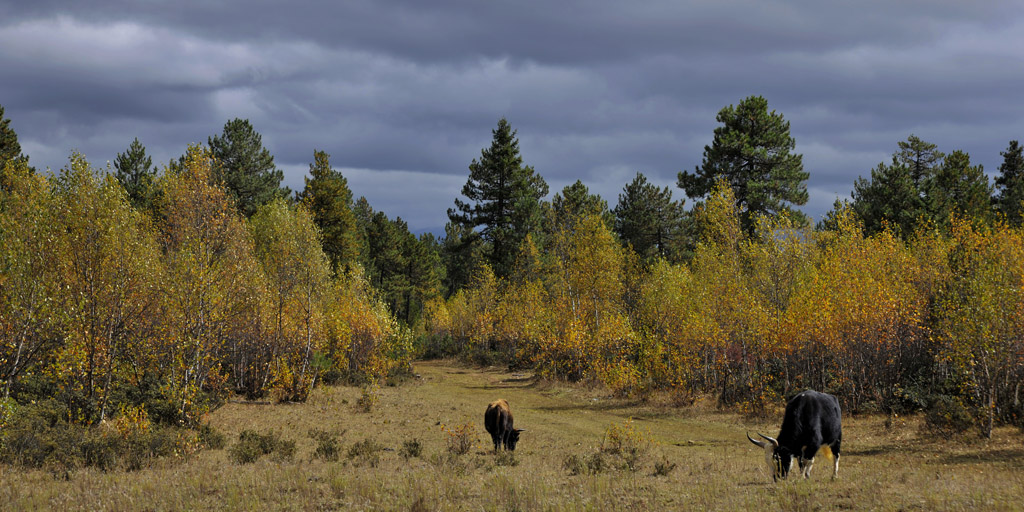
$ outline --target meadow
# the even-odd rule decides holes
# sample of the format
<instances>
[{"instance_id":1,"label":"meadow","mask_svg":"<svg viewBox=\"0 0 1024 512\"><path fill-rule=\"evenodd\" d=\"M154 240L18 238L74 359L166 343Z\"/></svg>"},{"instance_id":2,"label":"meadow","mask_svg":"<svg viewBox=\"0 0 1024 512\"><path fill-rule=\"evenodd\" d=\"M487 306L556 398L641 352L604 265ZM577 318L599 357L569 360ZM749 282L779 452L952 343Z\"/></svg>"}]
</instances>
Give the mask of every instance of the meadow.
<instances>
[{"instance_id":1,"label":"meadow","mask_svg":"<svg viewBox=\"0 0 1024 512\"><path fill-rule=\"evenodd\" d=\"M65 475L0 465L0 507L7 509L112 510L322 510L822 510L1020 510L1024 496L1024 445L1017 429L997 428L992 440L984 441L972 435L952 440L937 438L924 431L920 417L845 416L843 449L838 480L830 480L831 464L819 458L810 480L795 479L774 485L764 466L763 452L745 439L745 431L777 434L782 409L761 420L718 409L710 399L677 408L666 395L642 401L615 398L604 388L539 380L531 374L465 366L449 361L416 362L412 380L366 392L356 387L318 387L305 404L232 401L208 414L210 424L225 435L225 449L203 450L184 458L162 459L138 471L79 469ZM514 455L495 454L482 424L486 403L501 396L509 400L518 426L526 429ZM271 431L296 444L291 457L268 455L248 464L237 463L230 453L244 430ZM315 453L321 445L310 431L333 433L336 460ZM634 450L613 453L615 440ZM468 441L465 454L456 454L458 441Z\"/></svg>"}]
</instances>

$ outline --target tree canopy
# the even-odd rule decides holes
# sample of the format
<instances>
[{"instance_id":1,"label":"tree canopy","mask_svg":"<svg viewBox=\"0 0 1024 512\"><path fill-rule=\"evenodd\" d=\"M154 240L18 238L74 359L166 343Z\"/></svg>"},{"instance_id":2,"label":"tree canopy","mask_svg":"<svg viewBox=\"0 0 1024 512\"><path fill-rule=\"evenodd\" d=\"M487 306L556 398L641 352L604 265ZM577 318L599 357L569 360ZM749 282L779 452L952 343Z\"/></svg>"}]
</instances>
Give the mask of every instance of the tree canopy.
<instances>
[{"instance_id":1,"label":"tree canopy","mask_svg":"<svg viewBox=\"0 0 1024 512\"><path fill-rule=\"evenodd\" d=\"M510 273L520 244L526 235L540 228L542 220L541 198L547 195L548 187L544 179L530 166L524 166L515 132L506 119L501 118L496 129L492 130L493 139L490 147L483 149L479 160L474 159L469 167L470 175L461 192L468 201L455 198L455 208L447 210L451 222L473 229L480 228L479 235L487 243L486 256L497 276L504 277Z\"/></svg>"},{"instance_id":2,"label":"tree canopy","mask_svg":"<svg viewBox=\"0 0 1024 512\"><path fill-rule=\"evenodd\" d=\"M223 183L230 196L234 199L238 210L247 218L255 214L259 207L275 199L290 197L291 191L286 187L281 187L283 172L275 167L273 157L269 151L262 146L262 137L255 130L247 119L236 118L225 123L222 135L209 137L208 144L214 159L213 180Z\"/></svg>"},{"instance_id":3,"label":"tree canopy","mask_svg":"<svg viewBox=\"0 0 1024 512\"><path fill-rule=\"evenodd\" d=\"M795 142L790 133L790 125L781 114L768 110L767 102L762 96L750 96L734 106L730 105L720 110L716 119L722 125L714 129L714 138L711 146L705 146L702 164L696 168L694 173L679 172L677 185L691 198L703 198L711 192L717 179L724 178L733 190L744 230L752 234L756 215L769 215L786 214L797 219L804 219L804 215L793 207L806 204L808 197L806 184L809 174L803 170L802 155L793 153Z\"/></svg>"}]
</instances>

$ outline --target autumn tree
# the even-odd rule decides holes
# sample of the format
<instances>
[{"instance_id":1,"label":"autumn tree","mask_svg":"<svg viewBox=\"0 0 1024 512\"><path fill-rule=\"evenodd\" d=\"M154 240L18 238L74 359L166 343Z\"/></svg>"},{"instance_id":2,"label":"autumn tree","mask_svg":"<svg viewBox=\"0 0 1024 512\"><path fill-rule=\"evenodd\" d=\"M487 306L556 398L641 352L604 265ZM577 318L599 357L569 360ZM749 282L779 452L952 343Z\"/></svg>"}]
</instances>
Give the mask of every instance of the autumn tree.
<instances>
[{"instance_id":1,"label":"autumn tree","mask_svg":"<svg viewBox=\"0 0 1024 512\"><path fill-rule=\"evenodd\" d=\"M269 357L272 365L274 385L285 394L281 397L291 400L305 400L316 378L312 363L313 353L319 351L325 340L324 325L325 292L328 288L331 273L329 260L320 246L320 234L311 214L302 206L292 207L279 199L261 207L252 218L249 226L253 236L257 258L260 262L269 285L272 308L272 339Z\"/></svg>"},{"instance_id":2,"label":"autumn tree","mask_svg":"<svg viewBox=\"0 0 1024 512\"><path fill-rule=\"evenodd\" d=\"M314 162L309 165L309 177L304 178L306 188L298 195L298 199L312 213L315 223L320 229L324 250L336 271L344 271L359 260L360 236L353 210L353 198L346 179L341 172L332 168L329 160L330 155L322 151L314 151Z\"/></svg>"},{"instance_id":3,"label":"autumn tree","mask_svg":"<svg viewBox=\"0 0 1024 512\"><path fill-rule=\"evenodd\" d=\"M60 223L54 249L57 255L56 282L59 288L60 324L65 339L56 357L54 368L56 379L70 394L81 393L96 411L82 411L86 420L102 420L108 415L110 394L118 376L138 375L137 369L123 367L139 350L138 346L155 331L150 319L160 305L156 285L162 278L158 247L144 214L132 208L119 183L106 173L93 168L81 154L73 153L68 164L55 179L55 214Z\"/></svg>"},{"instance_id":4,"label":"autumn tree","mask_svg":"<svg viewBox=\"0 0 1024 512\"><path fill-rule=\"evenodd\" d=\"M1017 140L1012 140L1005 151L1000 153L1003 157L1003 161L999 168L999 174L996 178L995 183L997 194L995 199L996 209L1004 215L1008 223L1013 226L1021 225L1024 214L1024 153L1021 146Z\"/></svg>"},{"instance_id":5,"label":"autumn tree","mask_svg":"<svg viewBox=\"0 0 1024 512\"><path fill-rule=\"evenodd\" d=\"M222 362L227 359L237 388L261 389L271 377L264 371L254 374L247 373L250 358L266 349L262 343L264 327L259 312L262 298L266 296L265 280L254 254L253 243L227 191L211 182L215 162L208 150L192 145L186 153L181 172L166 174L159 184L162 190L161 221L163 232L163 247L168 275L166 290L166 334L155 348L164 380L183 420L194 421L205 409L202 394L203 388L216 393L218 383L223 383Z\"/></svg>"},{"instance_id":6,"label":"autumn tree","mask_svg":"<svg viewBox=\"0 0 1024 512\"><path fill-rule=\"evenodd\" d=\"M762 96L750 96L735 106L731 105L720 110L715 120L723 125L715 128L712 145L705 146L702 165L697 167L694 173L679 172L677 185L691 198L703 198L711 192L717 179L723 178L733 190L745 232L752 234L755 216L785 214L801 220L804 215L793 207L806 204L808 197L806 184L809 174L803 170L802 155L792 153L796 143L790 135L790 125L781 114L768 110L767 102Z\"/></svg>"},{"instance_id":7,"label":"autumn tree","mask_svg":"<svg viewBox=\"0 0 1024 512\"><path fill-rule=\"evenodd\" d=\"M59 343L60 335L53 320L59 311L53 298L56 291L56 280L54 274L56 252L53 246L56 229L50 184L45 177L32 173L24 160L8 160L0 164L0 376L3 380L3 397L8 398L17 378L29 368L48 360L50 351Z\"/></svg>"},{"instance_id":8,"label":"autumn tree","mask_svg":"<svg viewBox=\"0 0 1024 512\"><path fill-rule=\"evenodd\" d=\"M152 164L152 158L147 155L144 147L136 137L124 154L119 152L114 161L115 176L124 188L131 204L137 209L151 209L153 200L152 189L156 171Z\"/></svg>"},{"instance_id":9,"label":"autumn tree","mask_svg":"<svg viewBox=\"0 0 1024 512\"><path fill-rule=\"evenodd\" d=\"M469 167L470 175L461 192L467 201L455 198L455 207L447 211L452 223L471 229L480 228L479 234L487 244L486 256L497 276L504 277L511 271L518 246L527 234L539 229L542 221L540 200L548 193L548 187L544 179L529 166L524 166L515 132L503 117L492 132L493 137L491 146L482 150L480 160L474 159Z\"/></svg>"},{"instance_id":10,"label":"autumn tree","mask_svg":"<svg viewBox=\"0 0 1024 512\"><path fill-rule=\"evenodd\" d=\"M260 206L278 198L288 198L292 192L286 187L281 187L283 172L275 167L273 157L268 150L263 147L261 135L254 129L247 119L236 118L225 123L222 135L209 137L208 144L214 164L212 178L217 183L222 183L235 202L238 210L247 218L252 216Z\"/></svg>"},{"instance_id":11,"label":"autumn tree","mask_svg":"<svg viewBox=\"0 0 1024 512\"><path fill-rule=\"evenodd\" d=\"M614 227L624 245L631 245L638 254L646 258L659 257L674 259L678 254L683 238L683 201L673 201L671 192L667 186L660 189L647 181L646 177L638 172L632 182L625 185L614 210Z\"/></svg>"}]
</instances>

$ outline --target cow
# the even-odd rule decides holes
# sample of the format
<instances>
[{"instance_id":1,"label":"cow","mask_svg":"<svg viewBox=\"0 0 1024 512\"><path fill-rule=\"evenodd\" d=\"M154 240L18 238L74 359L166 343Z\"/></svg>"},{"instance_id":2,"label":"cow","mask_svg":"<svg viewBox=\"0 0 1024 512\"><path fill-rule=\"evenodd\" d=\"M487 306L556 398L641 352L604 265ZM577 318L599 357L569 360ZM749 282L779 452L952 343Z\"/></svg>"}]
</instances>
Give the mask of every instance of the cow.
<instances>
[{"instance_id":1,"label":"cow","mask_svg":"<svg viewBox=\"0 0 1024 512\"><path fill-rule=\"evenodd\" d=\"M491 435L494 447L496 453L500 444L507 450L514 451L521 432L526 431L523 429L516 429L513 425L513 417L508 402L504 399L499 399L489 404L485 412L484 421L487 432Z\"/></svg>"},{"instance_id":2,"label":"cow","mask_svg":"<svg viewBox=\"0 0 1024 512\"><path fill-rule=\"evenodd\" d=\"M820 448L824 456L833 458L833 480L837 477L841 446L841 411L839 403L835 396L807 389L794 397L787 404L782 425L777 439L758 433L765 441L756 440L747 435L748 440L765 450L766 461L772 473L773 481L786 478L796 457L805 478L809 478L814 459Z\"/></svg>"}]
</instances>

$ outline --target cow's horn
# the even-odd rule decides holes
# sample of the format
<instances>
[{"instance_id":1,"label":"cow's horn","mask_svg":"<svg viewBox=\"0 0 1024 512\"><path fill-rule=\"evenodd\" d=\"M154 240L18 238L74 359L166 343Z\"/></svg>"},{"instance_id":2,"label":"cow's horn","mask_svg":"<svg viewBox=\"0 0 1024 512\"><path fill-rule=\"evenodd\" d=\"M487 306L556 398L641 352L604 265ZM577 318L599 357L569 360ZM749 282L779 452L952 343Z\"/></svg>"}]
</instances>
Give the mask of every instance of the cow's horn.
<instances>
[{"instance_id":1,"label":"cow's horn","mask_svg":"<svg viewBox=\"0 0 1024 512\"><path fill-rule=\"evenodd\" d=\"M746 433L747 437L751 442L760 447L764 448L767 443L763 441L754 440L754 439L749 436L749 433Z\"/></svg>"},{"instance_id":2,"label":"cow's horn","mask_svg":"<svg viewBox=\"0 0 1024 512\"><path fill-rule=\"evenodd\" d=\"M772 443L775 447L776 447L780 446L777 440L771 437L758 433L758 435Z\"/></svg>"}]
</instances>

